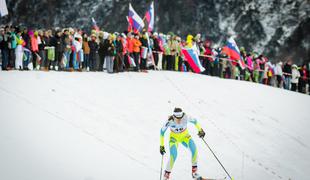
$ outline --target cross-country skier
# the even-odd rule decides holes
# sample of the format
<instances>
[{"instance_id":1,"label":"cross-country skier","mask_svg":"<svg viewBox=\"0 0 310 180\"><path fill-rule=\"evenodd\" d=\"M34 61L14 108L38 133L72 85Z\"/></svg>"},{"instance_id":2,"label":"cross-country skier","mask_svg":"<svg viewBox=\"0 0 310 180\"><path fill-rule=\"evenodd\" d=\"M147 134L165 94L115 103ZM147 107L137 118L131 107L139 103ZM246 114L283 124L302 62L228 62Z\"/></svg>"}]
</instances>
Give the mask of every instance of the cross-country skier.
<instances>
[{"instance_id":1,"label":"cross-country skier","mask_svg":"<svg viewBox=\"0 0 310 180\"><path fill-rule=\"evenodd\" d=\"M196 146L187 129L187 123L189 122L195 125L199 133L198 134L199 137L202 138L205 136L205 133L195 118L192 118L183 112L181 108L175 108L172 116L169 117L167 122L165 124L161 129L160 134L160 152L163 156L165 152L164 141L164 137L166 130L170 127L171 132L170 135L169 145L170 149L170 157L167 164L164 175L164 180L168 180L172 169L177 157L177 152L178 144L180 143L190 150L191 151L192 163L192 177L197 180L202 180L203 178L198 174L197 169L197 156L198 154Z\"/></svg>"}]
</instances>

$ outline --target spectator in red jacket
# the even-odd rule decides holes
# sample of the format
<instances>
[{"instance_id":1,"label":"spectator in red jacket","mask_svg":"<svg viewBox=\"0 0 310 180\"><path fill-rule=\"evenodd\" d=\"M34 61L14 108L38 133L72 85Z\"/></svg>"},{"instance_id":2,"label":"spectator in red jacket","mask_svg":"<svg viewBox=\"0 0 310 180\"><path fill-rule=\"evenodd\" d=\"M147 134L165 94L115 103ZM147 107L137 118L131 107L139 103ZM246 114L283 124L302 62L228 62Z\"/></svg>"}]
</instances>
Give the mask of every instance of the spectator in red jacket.
<instances>
[{"instance_id":1,"label":"spectator in red jacket","mask_svg":"<svg viewBox=\"0 0 310 180\"><path fill-rule=\"evenodd\" d=\"M305 64L300 68L299 73L300 71L300 77L298 83L298 91L302 93L306 93L306 87L308 74L306 65Z\"/></svg>"}]
</instances>

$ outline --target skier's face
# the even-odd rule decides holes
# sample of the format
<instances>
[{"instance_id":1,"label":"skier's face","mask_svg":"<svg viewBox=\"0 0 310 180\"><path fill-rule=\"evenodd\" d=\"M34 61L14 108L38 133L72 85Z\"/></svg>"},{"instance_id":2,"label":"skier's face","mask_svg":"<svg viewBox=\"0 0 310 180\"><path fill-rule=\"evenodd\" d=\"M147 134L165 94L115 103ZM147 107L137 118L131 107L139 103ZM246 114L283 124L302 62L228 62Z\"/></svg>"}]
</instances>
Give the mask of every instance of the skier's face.
<instances>
[{"instance_id":1,"label":"skier's face","mask_svg":"<svg viewBox=\"0 0 310 180\"><path fill-rule=\"evenodd\" d=\"M179 118L175 117L175 122L179 124L180 123L182 118Z\"/></svg>"}]
</instances>

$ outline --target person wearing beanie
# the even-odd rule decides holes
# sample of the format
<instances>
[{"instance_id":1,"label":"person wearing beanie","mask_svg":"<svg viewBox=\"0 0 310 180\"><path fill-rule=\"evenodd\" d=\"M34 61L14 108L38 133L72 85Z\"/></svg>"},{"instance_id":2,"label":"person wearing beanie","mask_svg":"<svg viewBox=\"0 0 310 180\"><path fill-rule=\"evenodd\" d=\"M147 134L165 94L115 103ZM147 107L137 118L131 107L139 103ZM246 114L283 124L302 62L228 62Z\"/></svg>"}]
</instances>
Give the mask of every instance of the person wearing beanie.
<instances>
[{"instance_id":1,"label":"person wearing beanie","mask_svg":"<svg viewBox=\"0 0 310 180\"><path fill-rule=\"evenodd\" d=\"M23 52L24 39L23 41L21 34L23 33L20 31L19 30L16 34L16 39L17 45L15 49L15 69L18 70L23 70L23 56L24 50Z\"/></svg>"},{"instance_id":2,"label":"person wearing beanie","mask_svg":"<svg viewBox=\"0 0 310 180\"><path fill-rule=\"evenodd\" d=\"M88 41L88 36L89 35L85 34L83 36L83 41L82 46L84 54L84 58L83 67L84 70L88 71L90 70L89 67L89 59L90 49Z\"/></svg>"},{"instance_id":3,"label":"person wearing beanie","mask_svg":"<svg viewBox=\"0 0 310 180\"><path fill-rule=\"evenodd\" d=\"M159 53L161 52L160 43L158 37L158 33L156 32L154 32L152 36L152 38L153 44L152 49L154 60L155 66L159 65L158 64L159 58ZM155 69L156 69L156 67L152 67Z\"/></svg>"},{"instance_id":4,"label":"person wearing beanie","mask_svg":"<svg viewBox=\"0 0 310 180\"><path fill-rule=\"evenodd\" d=\"M175 108L173 114L168 119L165 123L165 125L161 128L160 133L160 152L163 156L165 152L164 140L164 136L167 129L170 128L170 138L169 142L170 152L170 157L167 164L164 175L164 180L168 180L173 167L177 157L177 149L179 144L183 145L190 150L191 154L192 164L192 177L195 179L201 179L201 177L198 173L197 164L197 158L198 154L196 146L187 128L188 122L192 123L198 131L198 136L204 139L205 133L196 119L189 116L183 112L181 108Z\"/></svg>"},{"instance_id":5,"label":"person wearing beanie","mask_svg":"<svg viewBox=\"0 0 310 180\"><path fill-rule=\"evenodd\" d=\"M280 88L282 85L283 73L282 68L283 64L281 61L277 63L275 69L275 74L277 82L276 81L276 86Z\"/></svg>"},{"instance_id":6,"label":"person wearing beanie","mask_svg":"<svg viewBox=\"0 0 310 180\"><path fill-rule=\"evenodd\" d=\"M108 73L113 73L114 71L113 72L114 63L115 51L114 36L111 34L110 34L107 40L104 41L104 47L106 48L107 52L105 58L106 68Z\"/></svg>"},{"instance_id":7,"label":"person wearing beanie","mask_svg":"<svg viewBox=\"0 0 310 180\"><path fill-rule=\"evenodd\" d=\"M99 46L97 42L97 38L96 34L91 34L91 38L89 42L88 40L89 50L90 48L89 59L89 67L90 71L96 71L96 65L97 65L96 61L97 59Z\"/></svg>"}]
</instances>

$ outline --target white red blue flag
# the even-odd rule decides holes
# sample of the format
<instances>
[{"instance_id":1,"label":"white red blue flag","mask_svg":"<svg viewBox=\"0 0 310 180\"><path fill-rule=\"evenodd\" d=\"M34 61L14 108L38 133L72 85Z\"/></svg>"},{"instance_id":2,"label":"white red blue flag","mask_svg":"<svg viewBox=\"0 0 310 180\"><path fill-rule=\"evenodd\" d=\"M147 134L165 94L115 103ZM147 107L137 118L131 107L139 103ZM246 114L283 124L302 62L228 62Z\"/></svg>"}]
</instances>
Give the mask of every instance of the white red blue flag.
<instances>
[{"instance_id":1,"label":"white red blue flag","mask_svg":"<svg viewBox=\"0 0 310 180\"><path fill-rule=\"evenodd\" d=\"M132 23L130 21L128 16L126 16L126 17L128 24L128 29L127 27L128 32L131 32L133 28L132 25Z\"/></svg>"},{"instance_id":2,"label":"white red blue flag","mask_svg":"<svg viewBox=\"0 0 310 180\"><path fill-rule=\"evenodd\" d=\"M139 31L142 30L142 29L145 25L142 19L136 12L131 5L130 3L129 5L129 12L128 21L135 31Z\"/></svg>"},{"instance_id":3,"label":"white red blue flag","mask_svg":"<svg viewBox=\"0 0 310 180\"><path fill-rule=\"evenodd\" d=\"M97 31L98 32L99 31L99 27L98 27L96 22L94 18L92 18L92 25L93 29Z\"/></svg>"},{"instance_id":4,"label":"white red blue flag","mask_svg":"<svg viewBox=\"0 0 310 180\"><path fill-rule=\"evenodd\" d=\"M243 69L247 66L246 65L244 62L240 53L240 51L235 41L232 37L230 37L227 42L227 45L223 47L222 52L229 56L231 60L237 60L242 69Z\"/></svg>"},{"instance_id":5,"label":"white red blue flag","mask_svg":"<svg viewBox=\"0 0 310 180\"><path fill-rule=\"evenodd\" d=\"M4 16L8 15L8 11L7 7L6 2L5 0L0 0L0 15L1 17Z\"/></svg>"},{"instance_id":6,"label":"white red blue flag","mask_svg":"<svg viewBox=\"0 0 310 180\"><path fill-rule=\"evenodd\" d=\"M206 70L205 69L203 66L202 66L197 53L194 49L190 48L182 48L182 50L181 50L186 60L195 73L200 73Z\"/></svg>"},{"instance_id":7,"label":"white red blue flag","mask_svg":"<svg viewBox=\"0 0 310 180\"><path fill-rule=\"evenodd\" d=\"M148 10L145 15L145 17L148 23L148 30L149 32L153 31L154 27L154 2L152 2Z\"/></svg>"}]
</instances>

